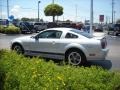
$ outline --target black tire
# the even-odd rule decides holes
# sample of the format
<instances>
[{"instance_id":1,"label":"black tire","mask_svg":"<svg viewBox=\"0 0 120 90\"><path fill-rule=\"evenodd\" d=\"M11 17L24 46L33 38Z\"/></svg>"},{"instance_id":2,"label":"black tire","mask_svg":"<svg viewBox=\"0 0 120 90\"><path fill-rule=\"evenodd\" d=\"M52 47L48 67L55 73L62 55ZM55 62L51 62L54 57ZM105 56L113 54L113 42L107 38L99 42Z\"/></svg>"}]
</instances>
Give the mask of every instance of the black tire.
<instances>
[{"instance_id":1,"label":"black tire","mask_svg":"<svg viewBox=\"0 0 120 90\"><path fill-rule=\"evenodd\" d=\"M120 34L116 33L116 37L117 36Z\"/></svg>"},{"instance_id":2,"label":"black tire","mask_svg":"<svg viewBox=\"0 0 120 90\"><path fill-rule=\"evenodd\" d=\"M86 58L83 52L79 50L76 49L72 50L74 49L70 50L66 53L66 59L68 64L76 66L79 65L84 65L86 62Z\"/></svg>"},{"instance_id":3,"label":"black tire","mask_svg":"<svg viewBox=\"0 0 120 90\"><path fill-rule=\"evenodd\" d=\"M25 31L21 31L21 34L25 34Z\"/></svg>"},{"instance_id":4,"label":"black tire","mask_svg":"<svg viewBox=\"0 0 120 90\"><path fill-rule=\"evenodd\" d=\"M18 54L24 54L24 50L21 45L17 44L15 44L12 48L12 50L16 51Z\"/></svg>"}]
</instances>

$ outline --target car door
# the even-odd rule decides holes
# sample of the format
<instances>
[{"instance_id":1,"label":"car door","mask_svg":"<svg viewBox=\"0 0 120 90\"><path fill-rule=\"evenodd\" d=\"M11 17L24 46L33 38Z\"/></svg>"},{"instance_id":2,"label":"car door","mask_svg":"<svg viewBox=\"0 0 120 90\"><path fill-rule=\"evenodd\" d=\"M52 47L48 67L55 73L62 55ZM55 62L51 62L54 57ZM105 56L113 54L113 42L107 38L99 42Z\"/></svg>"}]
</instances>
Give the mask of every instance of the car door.
<instances>
[{"instance_id":1,"label":"car door","mask_svg":"<svg viewBox=\"0 0 120 90\"><path fill-rule=\"evenodd\" d=\"M34 42L33 44L32 42L32 47L34 47L32 51L34 51L38 53L45 53L49 54L52 53L56 53L57 52L56 49L60 47L58 46L59 44L55 42L59 42L59 40L61 36L62 32L61 31L51 30L46 30L48 31L44 31L36 36L37 37Z\"/></svg>"}]
</instances>

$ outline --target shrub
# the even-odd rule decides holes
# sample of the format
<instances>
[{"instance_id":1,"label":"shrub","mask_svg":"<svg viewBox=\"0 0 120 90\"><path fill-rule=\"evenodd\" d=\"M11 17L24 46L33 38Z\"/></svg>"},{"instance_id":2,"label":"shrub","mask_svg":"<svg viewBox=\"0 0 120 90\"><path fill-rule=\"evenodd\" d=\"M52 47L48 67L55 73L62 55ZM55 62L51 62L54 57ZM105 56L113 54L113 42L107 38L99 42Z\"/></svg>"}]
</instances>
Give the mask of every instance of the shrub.
<instances>
[{"instance_id":1,"label":"shrub","mask_svg":"<svg viewBox=\"0 0 120 90\"><path fill-rule=\"evenodd\" d=\"M1 24L0 29L0 33L11 34L19 34L20 32L20 28L13 26L15 25L10 25L6 27L3 27Z\"/></svg>"},{"instance_id":2,"label":"shrub","mask_svg":"<svg viewBox=\"0 0 120 90\"><path fill-rule=\"evenodd\" d=\"M67 65L61 66L59 66L53 63L52 61L46 62L42 59L38 58L32 58L32 59L25 57L21 55L18 55L14 52L2 50L0 52L0 78L1 82L0 85L3 85L1 89L0 87L0 90L4 89L7 90L119 90L120 88L120 73L116 72L110 72L99 67L91 66L93 67L76 67Z\"/></svg>"},{"instance_id":3,"label":"shrub","mask_svg":"<svg viewBox=\"0 0 120 90\"><path fill-rule=\"evenodd\" d=\"M4 30L5 26L4 28L1 24L0 27L0 33L4 33Z\"/></svg>"},{"instance_id":4,"label":"shrub","mask_svg":"<svg viewBox=\"0 0 120 90\"><path fill-rule=\"evenodd\" d=\"M6 28L4 28L4 33L9 34L19 34L20 33L20 29L19 28L12 25L10 25Z\"/></svg>"}]
</instances>

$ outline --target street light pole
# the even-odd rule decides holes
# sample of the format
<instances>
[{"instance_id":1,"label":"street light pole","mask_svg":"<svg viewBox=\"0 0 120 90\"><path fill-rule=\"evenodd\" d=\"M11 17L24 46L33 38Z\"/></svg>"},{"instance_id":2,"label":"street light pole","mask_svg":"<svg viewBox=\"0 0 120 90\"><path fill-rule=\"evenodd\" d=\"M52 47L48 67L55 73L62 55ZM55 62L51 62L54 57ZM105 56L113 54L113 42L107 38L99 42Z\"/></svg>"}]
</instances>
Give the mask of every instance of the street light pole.
<instances>
[{"instance_id":1,"label":"street light pole","mask_svg":"<svg viewBox=\"0 0 120 90\"><path fill-rule=\"evenodd\" d=\"M90 9L90 36L93 36L93 0L91 0Z\"/></svg>"},{"instance_id":2,"label":"street light pole","mask_svg":"<svg viewBox=\"0 0 120 90\"><path fill-rule=\"evenodd\" d=\"M38 1L38 23L39 21L39 3L41 3L41 1Z\"/></svg>"}]
</instances>

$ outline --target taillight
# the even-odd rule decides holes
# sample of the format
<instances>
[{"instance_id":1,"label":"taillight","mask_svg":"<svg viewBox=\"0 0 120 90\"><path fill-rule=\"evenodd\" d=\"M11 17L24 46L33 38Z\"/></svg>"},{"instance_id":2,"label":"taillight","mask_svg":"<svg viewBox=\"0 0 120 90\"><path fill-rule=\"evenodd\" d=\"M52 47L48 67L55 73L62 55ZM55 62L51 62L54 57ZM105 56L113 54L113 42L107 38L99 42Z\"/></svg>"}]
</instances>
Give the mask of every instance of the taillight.
<instances>
[{"instance_id":1,"label":"taillight","mask_svg":"<svg viewBox=\"0 0 120 90\"><path fill-rule=\"evenodd\" d=\"M101 41L101 45L102 49L105 49L107 45L106 37L105 39L104 37Z\"/></svg>"}]
</instances>

